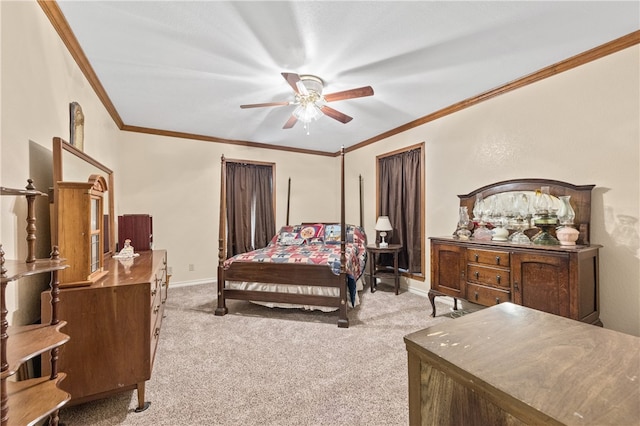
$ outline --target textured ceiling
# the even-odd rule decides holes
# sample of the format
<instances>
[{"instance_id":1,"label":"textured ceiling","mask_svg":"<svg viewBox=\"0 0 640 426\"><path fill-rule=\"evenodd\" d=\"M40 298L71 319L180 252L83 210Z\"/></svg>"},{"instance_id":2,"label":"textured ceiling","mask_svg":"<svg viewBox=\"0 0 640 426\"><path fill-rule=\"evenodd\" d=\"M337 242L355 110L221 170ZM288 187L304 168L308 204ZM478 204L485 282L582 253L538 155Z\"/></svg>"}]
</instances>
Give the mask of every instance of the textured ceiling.
<instances>
[{"instance_id":1,"label":"textured ceiling","mask_svg":"<svg viewBox=\"0 0 640 426\"><path fill-rule=\"evenodd\" d=\"M640 2L586 1L547 2L423 1L341 1L244 2L218 1L58 1L59 6L124 125L226 139L329 152L334 152L374 137L456 103L475 96L640 29ZM291 129L281 129L293 111L293 106L239 109L242 104L293 100L293 91L280 72L317 75L325 81L325 94L370 85L375 90L374 96L333 102L328 105L354 118L346 125L325 116L313 123L308 136L299 122Z\"/></svg>"}]
</instances>

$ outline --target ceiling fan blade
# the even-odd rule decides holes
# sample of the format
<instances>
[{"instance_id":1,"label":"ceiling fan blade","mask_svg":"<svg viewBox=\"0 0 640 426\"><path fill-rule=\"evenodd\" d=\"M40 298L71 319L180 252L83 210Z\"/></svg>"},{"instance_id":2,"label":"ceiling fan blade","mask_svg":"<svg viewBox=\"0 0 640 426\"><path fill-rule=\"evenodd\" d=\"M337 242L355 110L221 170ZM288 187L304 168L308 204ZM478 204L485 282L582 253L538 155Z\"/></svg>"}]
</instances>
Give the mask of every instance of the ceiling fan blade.
<instances>
[{"instance_id":1,"label":"ceiling fan blade","mask_svg":"<svg viewBox=\"0 0 640 426\"><path fill-rule=\"evenodd\" d=\"M363 87L324 95L325 102L330 102L348 99L369 96L375 94L371 86Z\"/></svg>"},{"instance_id":2,"label":"ceiling fan blade","mask_svg":"<svg viewBox=\"0 0 640 426\"><path fill-rule=\"evenodd\" d=\"M294 115L291 115L291 116L288 121L287 121L283 127L283 129L287 129L291 128L295 125L298 120L297 119Z\"/></svg>"},{"instance_id":3,"label":"ceiling fan blade","mask_svg":"<svg viewBox=\"0 0 640 426\"><path fill-rule=\"evenodd\" d=\"M297 84L300 80L300 76L298 74L292 73L284 73L283 71L282 75L289 84L293 89L296 94L300 93L298 89Z\"/></svg>"},{"instance_id":4,"label":"ceiling fan blade","mask_svg":"<svg viewBox=\"0 0 640 426\"><path fill-rule=\"evenodd\" d=\"M296 84L296 85L298 89L298 93L304 96L308 96L309 94L309 93L306 87L302 81L303 80L299 80Z\"/></svg>"},{"instance_id":5,"label":"ceiling fan blade","mask_svg":"<svg viewBox=\"0 0 640 426\"><path fill-rule=\"evenodd\" d=\"M346 124L347 123L353 119L349 116L336 110L325 105L320 108L323 113L328 116L336 120Z\"/></svg>"},{"instance_id":6,"label":"ceiling fan blade","mask_svg":"<svg viewBox=\"0 0 640 426\"><path fill-rule=\"evenodd\" d=\"M249 108L265 107L278 106L285 106L290 105L290 102L286 101L282 101L284 102L276 102L262 103L254 104L240 105L240 108L244 109Z\"/></svg>"}]
</instances>

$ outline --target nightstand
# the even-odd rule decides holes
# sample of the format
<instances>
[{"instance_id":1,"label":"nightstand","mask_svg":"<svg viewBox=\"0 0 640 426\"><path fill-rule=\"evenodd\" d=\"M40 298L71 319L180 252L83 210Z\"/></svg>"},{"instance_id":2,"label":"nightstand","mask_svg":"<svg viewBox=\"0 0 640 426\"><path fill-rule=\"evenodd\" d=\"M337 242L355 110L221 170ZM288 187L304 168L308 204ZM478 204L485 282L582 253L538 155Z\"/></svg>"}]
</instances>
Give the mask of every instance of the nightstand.
<instances>
[{"instance_id":1,"label":"nightstand","mask_svg":"<svg viewBox=\"0 0 640 426\"><path fill-rule=\"evenodd\" d=\"M399 291L399 280L398 257L399 252L402 248L402 244L388 244L388 247L382 248L376 245L369 245L366 247L369 257L369 265L370 289L372 293L376 291L376 278L384 276L393 276L395 285L395 294L398 295ZM392 253L394 257L394 262L393 267L381 267L379 270L376 266L376 256L385 253Z\"/></svg>"}]
</instances>

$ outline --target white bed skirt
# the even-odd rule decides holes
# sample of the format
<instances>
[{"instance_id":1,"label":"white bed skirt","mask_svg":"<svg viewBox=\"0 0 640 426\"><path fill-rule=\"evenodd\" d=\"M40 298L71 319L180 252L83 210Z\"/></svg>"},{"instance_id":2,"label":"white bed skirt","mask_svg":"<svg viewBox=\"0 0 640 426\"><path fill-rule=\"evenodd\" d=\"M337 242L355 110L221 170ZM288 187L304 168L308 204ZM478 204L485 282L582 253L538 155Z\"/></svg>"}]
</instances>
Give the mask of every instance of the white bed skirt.
<instances>
[{"instance_id":1,"label":"white bed skirt","mask_svg":"<svg viewBox=\"0 0 640 426\"><path fill-rule=\"evenodd\" d=\"M271 284L256 282L250 282L228 281L227 285L229 289L275 292L314 295L319 295L335 297L339 297L339 289L334 287L325 287L298 285ZM254 301L251 302L271 308L292 308L308 310L319 310L325 312L331 312L339 309L335 307L317 306ZM355 306L359 305L359 292L365 287L361 278L356 281ZM349 302L347 306L352 306Z\"/></svg>"}]
</instances>

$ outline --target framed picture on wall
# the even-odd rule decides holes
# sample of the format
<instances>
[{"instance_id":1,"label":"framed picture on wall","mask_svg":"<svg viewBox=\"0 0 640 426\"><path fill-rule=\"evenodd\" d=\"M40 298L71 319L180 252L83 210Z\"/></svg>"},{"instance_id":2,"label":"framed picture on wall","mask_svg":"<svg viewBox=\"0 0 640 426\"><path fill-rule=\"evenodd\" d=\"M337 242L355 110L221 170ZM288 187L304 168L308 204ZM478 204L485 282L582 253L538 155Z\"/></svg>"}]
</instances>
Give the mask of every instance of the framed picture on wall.
<instances>
[{"instance_id":1,"label":"framed picture on wall","mask_svg":"<svg viewBox=\"0 0 640 426\"><path fill-rule=\"evenodd\" d=\"M72 102L69 104L70 118L70 139L69 143L73 146L83 151L84 137L84 115L81 107L78 102Z\"/></svg>"}]
</instances>

